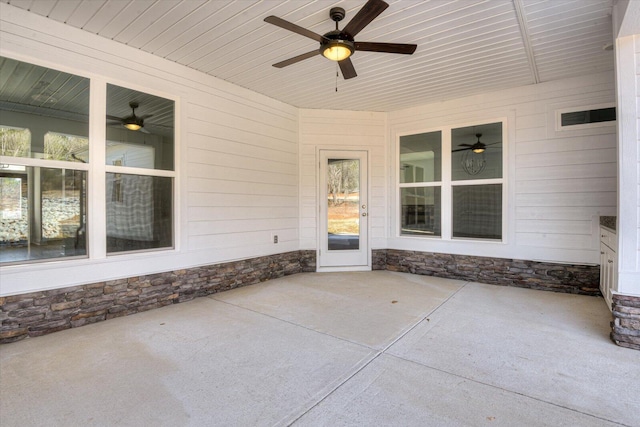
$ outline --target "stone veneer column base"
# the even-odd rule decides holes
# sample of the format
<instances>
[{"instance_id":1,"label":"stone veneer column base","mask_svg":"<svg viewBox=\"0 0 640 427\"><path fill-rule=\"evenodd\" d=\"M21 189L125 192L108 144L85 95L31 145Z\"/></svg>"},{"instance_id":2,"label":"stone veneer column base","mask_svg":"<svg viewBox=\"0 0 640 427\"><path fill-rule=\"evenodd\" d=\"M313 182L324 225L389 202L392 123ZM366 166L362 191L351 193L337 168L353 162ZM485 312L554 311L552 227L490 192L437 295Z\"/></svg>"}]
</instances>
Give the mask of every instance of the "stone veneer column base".
<instances>
[{"instance_id":1,"label":"stone veneer column base","mask_svg":"<svg viewBox=\"0 0 640 427\"><path fill-rule=\"evenodd\" d=\"M388 249L373 250L373 268L476 282L577 294L590 295L596 296L600 295L599 284L599 265L570 265L521 260L424 252Z\"/></svg>"},{"instance_id":2,"label":"stone veneer column base","mask_svg":"<svg viewBox=\"0 0 640 427\"><path fill-rule=\"evenodd\" d=\"M614 294L612 301L612 312L614 320L611 323L612 331L610 335L612 340L619 346L640 350L640 296L634 296Z\"/></svg>"},{"instance_id":3,"label":"stone veneer column base","mask_svg":"<svg viewBox=\"0 0 640 427\"><path fill-rule=\"evenodd\" d=\"M172 304L191 300L195 298L296 273L316 271L316 251L304 250L260 257L251 259L115 280L24 294L0 297L0 343L12 342L28 337L33 337L148 310Z\"/></svg>"}]
</instances>

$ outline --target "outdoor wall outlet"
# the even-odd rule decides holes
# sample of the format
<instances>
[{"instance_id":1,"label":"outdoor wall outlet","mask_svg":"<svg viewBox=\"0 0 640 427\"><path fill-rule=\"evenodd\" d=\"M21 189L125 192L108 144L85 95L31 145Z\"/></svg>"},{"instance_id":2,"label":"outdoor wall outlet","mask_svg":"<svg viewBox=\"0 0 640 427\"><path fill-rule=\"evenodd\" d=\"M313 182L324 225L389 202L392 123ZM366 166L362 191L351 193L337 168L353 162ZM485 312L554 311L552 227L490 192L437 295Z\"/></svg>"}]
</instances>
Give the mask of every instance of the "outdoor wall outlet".
<instances>
[{"instance_id":1,"label":"outdoor wall outlet","mask_svg":"<svg viewBox=\"0 0 640 427\"><path fill-rule=\"evenodd\" d=\"M276 244L278 243L278 235L273 235L273 243Z\"/></svg>"}]
</instances>

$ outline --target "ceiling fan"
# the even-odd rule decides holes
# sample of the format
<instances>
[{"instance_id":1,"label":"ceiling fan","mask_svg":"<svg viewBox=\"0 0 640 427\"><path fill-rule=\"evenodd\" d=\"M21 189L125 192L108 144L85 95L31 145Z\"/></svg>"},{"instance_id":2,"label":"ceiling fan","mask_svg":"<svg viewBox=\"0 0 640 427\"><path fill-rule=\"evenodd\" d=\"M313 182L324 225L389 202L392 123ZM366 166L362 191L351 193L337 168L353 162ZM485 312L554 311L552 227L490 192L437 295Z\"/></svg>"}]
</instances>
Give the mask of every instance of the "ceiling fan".
<instances>
[{"instance_id":1,"label":"ceiling fan","mask_svg":"<svg viewBox=\"0 0 640 427\"><path fill-rule=\"evenodd\" d=\"M452 152L458 152L462 151L471 150L475 153L481 153L485 151L488 147L492 145L498 144L501 142L496 142L488 144L485 144L480 141L482 134L480 133L476 133L477 142L473 144L459 144L460 147L466 147L461 149L452 150Z\"/></svg>"},{"instance_id":2,"label":"ceiling fan","mask_svg":"<svg viewBox=\"0 0 640 427\"><path fill-rule=\"evenodd\" d=\"M384 0L369 0L342 30L338 29L338 24L345 16L345 9L336 6L330 10L330 17L336 24L336 29L321 35L280 18L275 16L268 16L264 21L312 39L320 43L320 48L274 64L275 68L282 68L320 54L331 60L338 62L344 79L349 79L357 76L356 72L350 57L356 51L364 51L412 55L418 46L415 44L385 43L371 42L359 42L354 39L357 34L386 9L389 5Z\"/></svg>"},{"instance_id":3,"label":"ceiling fan","mask_svg":"<svg viewBox=\"0 0 640 427\"><path fill-rule=\"evenodd\" d=\"M134 101L130 101L129 105L132 110L132 115L122 118L114 116L108 115L106 116L109 121L117 122L110 125L122 125L126 128L133 131L140 131L147 134L151 133L144 128L144 120L154 115L150 115L138 116L135 113L135 109L139 107L139 103Z\"/></svg>"}]
</instances>

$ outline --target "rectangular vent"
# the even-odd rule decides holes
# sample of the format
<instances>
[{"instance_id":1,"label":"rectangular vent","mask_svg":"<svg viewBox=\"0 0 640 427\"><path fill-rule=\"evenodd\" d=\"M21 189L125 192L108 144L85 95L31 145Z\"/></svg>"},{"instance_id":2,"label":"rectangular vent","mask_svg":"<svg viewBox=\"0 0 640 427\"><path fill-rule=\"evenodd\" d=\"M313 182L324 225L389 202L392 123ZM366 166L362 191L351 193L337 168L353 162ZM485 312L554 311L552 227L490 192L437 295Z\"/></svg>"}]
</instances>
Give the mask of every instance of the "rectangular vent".
<instances>
[{"instance_id":1,"label":"rectangular vent","mask_svg":"<svg viewBox=\"0 0 640 427\"><path fill-rule=\"evenodd\" d=\"M605 108L577 111L566 112L561 114L561 127L591 124L596 123L610 122L616 120L616 107L608 107L610 108Z\"/></svg>"}]
</instances>

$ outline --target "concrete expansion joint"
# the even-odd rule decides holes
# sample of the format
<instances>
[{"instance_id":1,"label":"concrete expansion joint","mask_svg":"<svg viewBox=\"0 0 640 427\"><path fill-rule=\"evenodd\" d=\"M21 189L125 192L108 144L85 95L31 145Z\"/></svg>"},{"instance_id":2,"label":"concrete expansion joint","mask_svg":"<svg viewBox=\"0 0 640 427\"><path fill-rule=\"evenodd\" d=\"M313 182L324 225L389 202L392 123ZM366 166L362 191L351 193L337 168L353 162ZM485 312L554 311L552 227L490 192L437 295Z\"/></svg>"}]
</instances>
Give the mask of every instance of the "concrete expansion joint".
<instances>
[{"instance_id":1,"label":"concrete expansion joint","mask_svg":"<svg viewBox=\"0 0 640 427\"><path fill-rule=\"evenodd\" d=\"M301 413L287 425L290 426L300 419L319 405L332 395L358 374L375 361L382 355L387 355L394 357L401 358L392 354L387 354L388 350L395 344L420 325L426 321L429 322L432 315L441 307L458 293L462 289L466 286L465 282L461 287L456 290L444 300L435 308L424 315L404 330L381 350L377 350L367 361L363 363L347 376L338 384L334 388L329 391L311 406ZM332 337L340 339L339 337L332 336ZM362 345L362 344L355 343L355 344Z\"/></svg>"}]
</instances>

